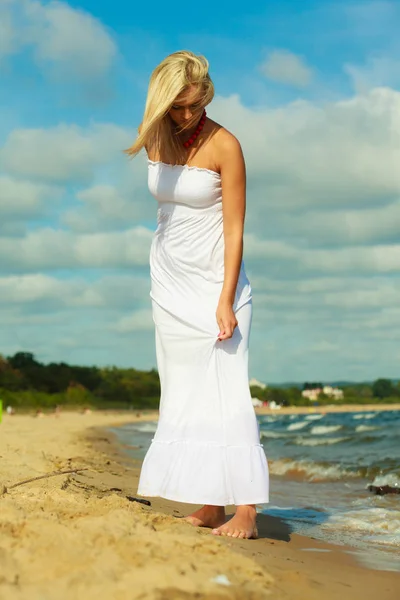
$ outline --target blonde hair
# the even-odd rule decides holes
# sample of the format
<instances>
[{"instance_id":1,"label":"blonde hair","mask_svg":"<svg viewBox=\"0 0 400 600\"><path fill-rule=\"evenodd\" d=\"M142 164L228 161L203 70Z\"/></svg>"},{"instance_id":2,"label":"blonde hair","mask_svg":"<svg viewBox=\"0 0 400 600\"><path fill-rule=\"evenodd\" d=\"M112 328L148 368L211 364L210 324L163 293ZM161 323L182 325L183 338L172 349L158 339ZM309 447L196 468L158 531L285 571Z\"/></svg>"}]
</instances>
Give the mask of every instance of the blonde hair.
<instances>
[{"instance_id":1,"label":"blonde hair","mask_svg":"<svg viewBox=\"0 0 400 600\"><path fill-rule=\"evenodd\" d=\"M134 156L144 147L149 151L168 158L168 161L177 162L185 161L185 151L177 135L183 129L174 129L173 123L168 113L178 96L193 85L199 87L199 107L205 107L210 103L214 95L214 86L208 73L209 63L205 57L189 51L180 51L167 56L154 70L150 78L143 120L139 129L139 134L132 146L125 151L129 156ZM192 119L185 125L185 129L193 126L198 118L195 114Z\"/></svg>"}]
</instances>

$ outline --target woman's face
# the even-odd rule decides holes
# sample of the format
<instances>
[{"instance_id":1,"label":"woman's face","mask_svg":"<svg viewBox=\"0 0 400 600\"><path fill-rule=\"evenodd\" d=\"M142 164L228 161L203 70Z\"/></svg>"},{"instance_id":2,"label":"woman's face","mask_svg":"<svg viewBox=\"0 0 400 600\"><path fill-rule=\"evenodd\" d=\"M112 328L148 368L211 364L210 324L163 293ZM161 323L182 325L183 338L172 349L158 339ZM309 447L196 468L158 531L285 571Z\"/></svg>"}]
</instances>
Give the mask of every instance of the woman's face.
<instances>
[{"instance_id":1,"label":"woman's face","mask_svg":"<svg viewBox=\"0 0 400 600\"><path fill-rule=\"evenodd\" d=\"M177 97L169 112L169 114L174 123L182 127L193 118L195 125L197 118L200 119L204 108L202 105L199 87L192 85Z\"/></svg>"}]
</instances>

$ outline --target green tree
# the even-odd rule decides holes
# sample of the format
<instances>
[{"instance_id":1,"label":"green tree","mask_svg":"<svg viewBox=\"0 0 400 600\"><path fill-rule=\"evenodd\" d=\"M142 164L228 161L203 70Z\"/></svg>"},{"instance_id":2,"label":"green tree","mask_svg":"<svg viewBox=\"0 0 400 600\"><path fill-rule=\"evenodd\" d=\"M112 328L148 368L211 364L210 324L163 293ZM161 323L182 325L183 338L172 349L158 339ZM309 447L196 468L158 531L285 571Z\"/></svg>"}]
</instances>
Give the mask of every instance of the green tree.
<instances>
[{"instance_id":1,"label":"green tree","mask_svg":"<svg viewBox=\"0 0 400 600\"><path fill-rule=\"evenodd\" d=\"M261 400L264 400L266 396L266 389L268 388L262 388L258 386L251 386L250 389L251 396L254 398L257 398Z\"/></svg>"},{"instance_id":2,"label":"green tree","mask_svg":"<svg viewBox=\"0 0 400 600\"><path fill-rule=\"evenodd\" d=\"M392 383L389 379L380 378L375 381L372 386L372 390L373 396L381 399L389 397L395 395L395 389Z\"/></svg>"},{"instance_id":3,"label":"green tree","mask_svg":"<svg viewBox=\"0 0 400 600\"><path fill-rule=\"evenodd\" d=\"M323 388L323 384L320 382L305 382L303 385L303 390L307 390L319 388Z\"/></svg>"},{"instance_id":4,"label":"green tree","mask_svg":"<svg viewBox=\"0 0 400 600\"><path fill-rule=\"evenodd\" d=\"M37 362L33 354L29 352L18 352L12 357L7 357L8 362L13 368L18 369L24 369L28 367L38 366L40 363Z\"/></svg>"}]
</instances>

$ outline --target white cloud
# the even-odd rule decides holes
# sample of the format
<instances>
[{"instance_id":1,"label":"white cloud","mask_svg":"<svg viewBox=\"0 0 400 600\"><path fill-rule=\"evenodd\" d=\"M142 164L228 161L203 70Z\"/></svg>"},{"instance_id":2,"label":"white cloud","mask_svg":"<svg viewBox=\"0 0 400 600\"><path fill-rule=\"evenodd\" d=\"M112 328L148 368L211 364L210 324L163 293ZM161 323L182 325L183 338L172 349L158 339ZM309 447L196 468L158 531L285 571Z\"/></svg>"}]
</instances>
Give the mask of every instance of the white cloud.
<instances>
[{"instance_id":1,"label":"white cloud","mask_svg":"<svg viewBox=\"0 0 400 600\"><path fill-rule=\"evenodd\" d=\"M7 219L19 219L23 218L27 219L33 216L40 214L43 209L45 201L57 201L62 193L61 189L55 186L50 186L17 179L4 175L0 175L0 216L2 220Z\"/></svg>"},{"instance_id":2,"label":"white cloud","mask_svg":"<svg viewBox=\"0 0 400 600\"><path fill-rule=\"evenodd\" d=\"M100 21L85 11L71 7L68 3L55 1L47 2L36 0L22 0L6 1L2 0L0 34L0 57L32 47L34 59L43 72L60 81L73 80L86 84L97 82L109 74L117 55L117 48L109 32Z\"/></svg>"},{"instance_id":3,"label":"white cloud","mask_svg":"<svg viewBox=\"0 0 400 600\"><path fill-rule=\"evenodd\" d=\"M34 304L44 306L52 305L54 312L61 307L70 309L97 308L117 309L118 311L131 310L136 307L140 310L141 304L150 304L149 295L150 284L149 277L126 276L120 275L106 276L94 281L87 281L83 278L61 279L40 273L13 275L0 277L0 304L4 307L8 306L13 309L15 314L20 314L22 307Z\"/></svg>"},{"instance_id":4,"label":"white cloud","mask_svg":"<svg viewBox=\"0 0 400 600\"><path fill-rule=\"evenodd\" d=\"M118 161L127 163L127 157L121 153L132 141L132 136L128 131L113 124L94 124L87 128L71 125L61 124L53 128L47 129L16 129L10 133L3 147L0 151L0 158L4 171L17 176L23 176L51 183L87 183L92 181L96 168L102 165L113 163Z\"/></svg>"},{"instance_id":5,"label":"white cloud","mask_svg":"<svg viewBox=\"0 0 400 600\"><path fill-rule=\"evenodd\" d=\"M130 333L136 331L154 331L154 323L151 309L149 308L140 310L139 310L132 314L121 318L113 325L109 329L121 333Z\"/></svg>"},{"instance_id":6,"label":"white cloud","mask_svg":"<svg viewBox=\"0 0 400 600\"><path fill-rule=\"evenodd\" d=\"M250 233L245 235L244 243L246 256L252 258L290 259L293 259L296 253L295 247L283 241L267 240L256 236L255 234Z\"/></svg>"},{"instance_id":7,"label":"white cloud","mask_svg":"<svg viewBox=\"0 0 400 600\"><path fill-rule=\"evenodd\" d=\"M67 282L52 278L42 274L17 276L13 275L6 277L0 277L0 303L4 305L18 303L28 303L40 300L57 298L61 299L64 298L65 290L67 286Z\"/></svg>"},{"instance_id":8,"label":"white cloud","mask_svg":"<svg viewBox=\"0 0 400 600\"><path fill-rule=\"evenodd\" d=\"M18 46L17 40L16 38L14 25L11 12L11 0L1 0L0 9L0 62L5 57L15 52Z\"/></svg>"},{"instance_id":9,"label":"white cloud","mask_svg":"<svg viewBox=\"0 0 400 600\"><path fill-rule=\"evenodd\" d=\"M267 305L270 309L286 311L289 306L298 309L305 307L314 310L322 309L327 315L333 307L338 309L347 308L355 309L359 311L368 311L372 308L379 308L383 309L397 306L400 293L400 279L380 277L371 278L363 276L353 277L349 275L315 278L295 278L285 281L259 276L252 279L252 285L255 292L255 302Z\"/></svg>"},{"instance_id":10,"label":"white cloud","mask_svg":"<svg viewBox=\"0 0 400 600\"><path fill-rule=\"evenodd\" d=\"M332 343L331 341L324 339L316 342L309 347L309 351L313 353L336 353L341 351L340 345L336 343Z\"/></svg>"},{"instance_id":11,"label":"white cloud","mask_svg":"<svg viewBox=\"0 0 400 600\"><path fill-rule=\"evenodd\" d=\"M289 51L285 50L276 50L271 52L261 66L261 71L267 78L277 82L302 87L306 87L311 83L313 76L313 70L305 63L304 59Z\"/></svg>"},{"instance_id":12,"label":"white cloud","mask_svg":"<svg viewBox=\"0 0 400 600\"><path fill-rule=\"evenodd\" d=\"M250 261L250 265L254 260L257 268L262 268L260 261L264 263L264 268L269 269L276 266L280 272L284 271L286 275L294 276L298 273L305 272L329 273L336 274L349 272L366 273L400 273L400 244L391 244L375 246L363 246L327 249L316 248L312 249L299 247L293 243L268 241L258 238L253 233L244 237L245 255Z\"/></svg>"},{"instance_id":13,"label":"white cloud","mask_svg":"<svg viewBox=\"0 0 400 600\"><path fill-rule=\"evenodd\" d=\"M144 216L153 217L156 209L154 203L150 203L143 193L137 195L130 189L130 194L110 185L96 185L92 187L78 192L76 196L82 203L81 207L63 213L63 223L76 232L91 232L130 228L141 220Z\"/></svg>"},{"instance_id":14,"label":"white cloud","mask_svg":"<svg viewBox=\"0 0 400 600\"><path fill-rule=\"evenodd\" d=\"M372 56L368 58L365 64L359 65L348 63L344 65L344 71L348 74L352 81L354 88L357 93L365 93L377 87L391 87L395 89L399 87L400 83L400 61L397 57L398 51L395 56L380 55L376 56Z\"/></svg>"},{"instance_id":15,"label":"white cloud","mask_svg":"<svg viewBox=\"0 0 400 600\"><path fill-rule=\"evenodd\" d=\"M352 2L347 2L334 7L336 11L340 11L341 15L344 16L348 23L349 31L353 38L365 37L369 40L383 36L386 41L394 38L397 34L397 28L400 15L399 5L397 0L356 0Z\"/></svg>"},{"instance_id":16,"label":"white cloud","mask_svg":"<svg viewBox=\"0 0 400 600\"><path fill-rule=\"evenodd\" d=\"M152 232L143 227L138 227L122 232L98 233L82 235L76 235L66 231L47 228L27 233L23 239L0 237L0 269L8 273L12 269L24 272L52 269L72 269L122 267L147 265Z\"/></svg>"},{"instance_id":17,"label":"white cloud","mask_svg":"<svg viewBox=\"0 0 400 600\"><path fill-rule=\"evenodd\" d=\"M303 236L311 246L358 245L380 243L390 239L397 240L400 229L400 199L392 203L375 208L367 208L355 210L331 210L321 211L309 210L293 213L286 213L276 216L275 225L279 225L277 230L291 232L295 237Z\"/></svg>"},{"instance_id":18,"label":"white cloud","mask_svg":"<svg viewBox=\"0 0 400 600\"><path fill-rule=\"evenodd\" d=\"M26 6L26 15L30 19L31 27L30 31L31 39L35 46L35 57L39 64L45 67L48 65L52 65L52 75L59 77L72 76L82 80L91 79L97 79L109 71L116 56L117 52L115 44L106 28L94 17L80 9L74 9L64 2L52 2L45 4L38 2L28 2Z\"/></svg>"},{"instance_id":19,"label":"white cloud","mask_svg":"<svg viewBox=\"0 0 400 600\"><path fill-rule=\"evenodd\" d=\"M146 369L155 366L154 333L149 323L150 307L149 289L150 283L148 276L138 276L130 269L127 274L103 276L91 282L82 276L69 279L62 279L38 273L19 276L15 275L0 277L0 325L2 330L0 353L10 355L21 350L32 350L41 361L66 361L72 364L90 364L105 365L116 364ZM140 356L136 356L136 347L140 348ZM127 328L121 328L125 321Z\"/></svg>"},{"instance_id":20,"label":"white cloud","mask_svg":"<svg viewBox=\"0 0 400 600\"><path fill-rule=\"evenodd\" d=\"M325 273L348 273L352 272L378 274L400 273L400 244L392 244L392 245L369 247L352 247L340 249L328 250L311 250L301 251L299 259L302 268L306 270L313 270Z\"/></svg>"},{"instance_id":21,"label":"white cloud","mask_svg":"<svg viewBox=\"0 0 400 600\"><path fill-rule=\"evenodd\" d=\"M252 209L248 211L250 225L254 231L263 228L271 219L271 214L281 214L286 210L304 209L305 207L322 209L333 208L364 208L383 205L398 199L400 194L400 146L397 141L400 135L400 92L388 89L375 89L366 94L324 105L300 101L277 108L252 110L241 103L239 97L217 98L210 109L212 117L222 121L240 140L244 148L249 177L248 191Z\"/></svg>"}]
</instances>

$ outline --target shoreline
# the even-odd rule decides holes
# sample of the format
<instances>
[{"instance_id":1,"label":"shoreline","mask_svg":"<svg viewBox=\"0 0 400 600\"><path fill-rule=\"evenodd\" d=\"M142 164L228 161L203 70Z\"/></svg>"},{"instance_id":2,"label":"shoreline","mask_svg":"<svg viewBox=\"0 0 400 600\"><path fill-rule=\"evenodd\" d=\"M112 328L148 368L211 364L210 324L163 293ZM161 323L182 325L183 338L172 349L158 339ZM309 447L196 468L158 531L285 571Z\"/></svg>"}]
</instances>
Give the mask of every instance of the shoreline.
<instances>
[{"instance_id":1,"label":"shoreline","mask_svg":"<svg viewBox=\"0 0 400 600\"><path fill-rule=\"evenodd\" d=\"M359 550L350 546L335 544L304 535L292 532L289 525L279 518L258 513L259 540L232 540L228 538L219 538L222 543L226 544L234 551L248 557L253 557L262 568L268 570L273 577L284 576L285 580L272 589L272 593L279 592L279 598L292 598L298 600L315 600L323 595L324 600L353 600L375 598L377 594L383 599L396 597L395 592L400 584L400 573L372 566L373 560L367 565L359 561L360 554ZM134 480L134 489L136 489L142 461L126 454L115 433L104 428L98 429L94 428L90 433L91 442L97 450L111 454L116 461L127 464ZM194 505L174 502L160 498L149 498L153 510L171 516L180 517L190 513L195 509ZM360 589L360 595L355 595L359 578L364 578L368 583ZM353 588L347 597L344 591L344 587ZM233 507L227 507L227 514L233 514ZM299 589L302 583L307 586L307 591ZM387 585L393 575L393 587ZM293 578L292 568L299 568ZM289 563L289 569L284 568Z\"/></svg>"},{"instance_id":2,"label":"shoreline","mask_svg":"<svg viewBox=\"0 0 400 600\"><path fill-rule=\"evenodd\" d=\"M283 414L289 415L294 414L331 413L350 412L369 412L392 411L400 411L400 403L392 404L385 404L349 404L337 405L333 404L329 405L310 406L297 406L283 407L280 409L273 409L266 407L255 407L255 413L261 415L268 414L268 415L272 414L276 415Z\"/></svg>"},{"instance_id":3,"label":"shoreline","mask_svg":"<svg viewBox=\"0 0 400 600\"><path fill-rule=\"evenodd\" d=\"M394 600L400 581L400 574L369 569L358 564L348 548L336 546L294 534L278 519L262 515L259 524L260 540L236 540L213 537L209 531L195 528L177 518L194 508L152 497L150 507L127 500L126 496L136 496L137 480L141 463L126 455L109 429L131 422L155 420L159 412L116 413L109 411L86 414L64 413L36 418L24 415L6 416L0 426L1 483L8 486L28 478L63 469L87 469L76 474L60 475L13 488L0 497L0 597L4 600L18 600L22 597L45 600L95 599L192 600L258 600L274 597L284 600L371 600L379 594L380 600Z\"/></svg>"}]
</instances>

